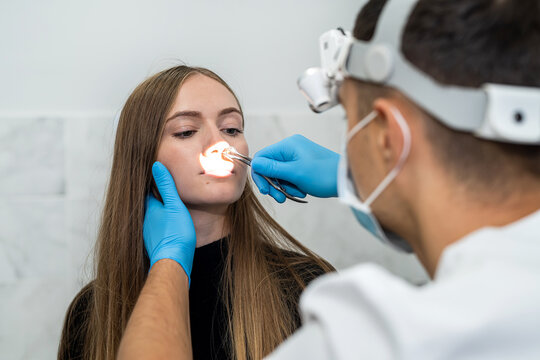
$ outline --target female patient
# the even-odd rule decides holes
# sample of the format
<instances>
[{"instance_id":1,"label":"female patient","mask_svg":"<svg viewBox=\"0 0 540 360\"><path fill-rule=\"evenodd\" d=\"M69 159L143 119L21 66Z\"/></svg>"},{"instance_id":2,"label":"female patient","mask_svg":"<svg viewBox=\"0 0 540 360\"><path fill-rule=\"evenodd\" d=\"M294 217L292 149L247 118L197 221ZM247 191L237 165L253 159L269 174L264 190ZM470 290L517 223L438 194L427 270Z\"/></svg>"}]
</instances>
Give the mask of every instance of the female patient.
<instances>
[{"instance_id":1,"label":"female patient","mask_svg":"<svg viewBox=\"0 0 540 360\"><path fill-rule=\"evenodd\" d=\"M59 350L59 358L114 359L124 330L149 270L149 260L144 248L142 231L145 208L144 202L147 194L155 189L151 171L152 165L157 159L167 167L174 179L180 196L191 214L198 235L190 286L190 317L194 359L259 359L270 352L299 326L297 306L300 293L312 279L333 268L294 239L267 214L250 189L245 166L236 164L231 172L226 175L204 171L200 159L214 145L225 141L242 153L249 154L243 133L244 117L236 96L222 79L207 69L178 66L159 73L140 84L131 95L123 108L117 130L112 170L96 247L96 278L79 292L68 309Z\"/></svg>"}]
</instances>

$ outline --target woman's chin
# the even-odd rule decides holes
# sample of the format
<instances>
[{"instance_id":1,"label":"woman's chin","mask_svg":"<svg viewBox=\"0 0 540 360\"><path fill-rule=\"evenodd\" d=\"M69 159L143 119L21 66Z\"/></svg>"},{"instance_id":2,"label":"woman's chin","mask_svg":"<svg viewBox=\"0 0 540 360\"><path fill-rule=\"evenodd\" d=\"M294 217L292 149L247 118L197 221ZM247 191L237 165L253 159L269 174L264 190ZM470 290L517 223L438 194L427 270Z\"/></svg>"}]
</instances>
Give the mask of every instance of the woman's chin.
<instances>
[{"instance_id":1,"label":"woman's chin","mask_svg":"<svg viewBox=\"0 0 540 360\"><path fill-rule=\"evenodd\" d=\"M203 196L191 197L183 201L188 205L200 207L205 206L211 207L214 206L220 206L229 205L235 203L240 198L241 194L233 193L212 193L212 191L209 191L205 194L200 194Z\"/></svg>"},{"instance_id":2,"label":"woman's chin","mask_svg":"<svg viewBox=\"0 0 540 360\"><path fill-rule=\"evenodd\" d=\"M207 176L211 178L220 179L225 179L230 177L235 173L230 171L224 170L214 170L216 171L211 171L203 173L202 174L202 175Z\"/></svg>"}]
</instances>

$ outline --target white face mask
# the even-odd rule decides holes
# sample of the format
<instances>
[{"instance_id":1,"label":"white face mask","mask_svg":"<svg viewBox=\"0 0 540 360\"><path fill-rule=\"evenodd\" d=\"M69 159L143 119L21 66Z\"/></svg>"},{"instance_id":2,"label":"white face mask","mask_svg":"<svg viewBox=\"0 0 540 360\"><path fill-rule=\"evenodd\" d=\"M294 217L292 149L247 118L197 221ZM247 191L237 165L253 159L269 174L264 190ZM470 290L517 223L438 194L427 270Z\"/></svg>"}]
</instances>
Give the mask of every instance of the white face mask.
<instances>
[{"instance_id":1,"label":"white face mask","mask_svg":"<svg viewBox=\"0 0 540 360\"><path fill-rule=\"evenodd\" d=\"M411 145L411 137L409 128L401 113L395 108L390 109L403 133L403 150L396 165L368 197L363 201L358 198L356 188L351 175L347 158L347 147L352 137L377 117L377 112L373 111L352 128L346 135L338 168L338 196L340 201L350 206L359 223L369 232L381 241L390 245L402 252L412 252L412 249L406 241L397 235L382 228L372 212L370 206L374 201L386 188L395 178L404 164L409 154Z\"/></svg>"}]
</instances>

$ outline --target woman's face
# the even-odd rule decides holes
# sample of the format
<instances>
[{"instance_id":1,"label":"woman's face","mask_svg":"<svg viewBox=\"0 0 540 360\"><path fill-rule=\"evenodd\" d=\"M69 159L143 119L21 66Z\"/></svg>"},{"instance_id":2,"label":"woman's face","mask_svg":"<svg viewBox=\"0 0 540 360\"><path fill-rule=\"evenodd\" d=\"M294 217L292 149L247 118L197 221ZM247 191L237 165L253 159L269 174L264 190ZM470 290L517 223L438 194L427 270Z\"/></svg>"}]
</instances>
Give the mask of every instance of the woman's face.
<instances>
[{"instance_id":1,"label":"woman's face","mask_svg":"<svg viewBox=\"0 0 540 360\"><path fill-rule=\"evenodd\" d=\"M234 96L227 88L217 81L201 74L195 74L190 76L185 80L178 93L172 109L168 115L161 143L158 152L157 160L164 164L173 176L180 198L189 207L231 204L239 199L244 189L247 177L247 169L243 164L235 162L231 172L227 165L233 165L225 161L225 170L220 172L204 170L201 164L201 154L208 154L207 150L214 145L224 141L237 149L240 153L248 154L248 146L243 134L243 122L239 107Z\"/></svg>"}]
</instances>

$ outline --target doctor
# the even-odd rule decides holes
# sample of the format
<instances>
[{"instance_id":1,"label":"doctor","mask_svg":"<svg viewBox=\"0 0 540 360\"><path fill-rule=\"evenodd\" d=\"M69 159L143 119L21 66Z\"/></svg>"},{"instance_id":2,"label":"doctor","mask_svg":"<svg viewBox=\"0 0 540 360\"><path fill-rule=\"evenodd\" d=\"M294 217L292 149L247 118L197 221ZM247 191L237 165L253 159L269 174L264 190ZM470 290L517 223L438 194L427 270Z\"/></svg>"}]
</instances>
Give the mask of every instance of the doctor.
<instances>
[{"instance_id":1,"label":"doctor","mask_svg":"<svg viewBox=\"0 0 540 360\"><path fill-rule=\"evenodd\" d=\"M412 286L375 265L363 264L338 274L326 275L309 286L301 300L303 327L271 355L270 359L540 359L540 76L540 2L536 0L371 0L360 12L352 35L336 29L321 36L322 67L309 69L298 81L313 110L320 112L340 102L348 117L348 130L341 157L297 134L259 152L253 161L253 177L261 192L283 202L283 195L269 186L259 174L286 180L303 193L321 197L337 196L352 209L360 224L376 237L401 251L414 251L434 280L423 287ZM184 269L193 249L187 248L190 220L168 173L154 166L154 175L165 204L157 209L148 209L145 221L145 244L154 264L127 327L118 356L123 359L189 358L188 281Z\"/></svg>"}]
</instances>

